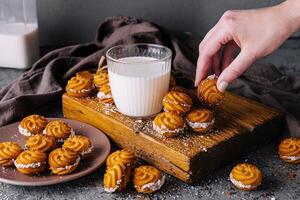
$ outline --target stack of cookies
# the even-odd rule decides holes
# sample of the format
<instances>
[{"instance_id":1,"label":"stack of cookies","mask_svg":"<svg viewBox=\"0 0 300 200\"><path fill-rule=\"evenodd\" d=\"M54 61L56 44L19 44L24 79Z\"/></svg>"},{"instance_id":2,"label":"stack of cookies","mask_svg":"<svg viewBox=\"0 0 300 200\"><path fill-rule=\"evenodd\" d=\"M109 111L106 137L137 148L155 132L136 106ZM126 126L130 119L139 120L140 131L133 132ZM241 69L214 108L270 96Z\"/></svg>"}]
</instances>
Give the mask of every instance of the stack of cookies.
<instances>
[{"instance_id":1,"label":"stack of cookies","mask_svg":"<svg viewBox=\"0 0 300 200\"><path fill-rule=\"evenodd\" d=\"M175 83L170 85L170 91L164 96L163 101L163 106L164 112L157 115L153 122L153 127L156 132L161 136L168 138L177 136L183 134L185 129L188 127L194 131L194 132L202 134L207 132L212 129L215 122L215 117L213 112L209 108L220 104L222 101L225 95L217 89L216 85L217 77L215 76L210 76L201 82L198 88L198 97L206 107L192 109L192 100L185 88L179 87Z\"/></svg>"},{"instance_id":2,"label":"stack of cookies","mask_svg":"<svg viewBox=\"0 0 300 200\"><path fill-rule=\"evenodd\" d=\"M131 179L131 175L133 171L133 182L134 186L138 192L143 193L152 193L160 189L164 182L165 178L158 169L148 165L141 166L134 169L136 159L133 152L127 149L126 149L116 151L108 156L106 162L107 168L106 172L104 176L104 190L111 193L114 192L119 192L125 189Z\"/></svg>"},{"instance_id":3,"label":"stack of cookies","mask_svg":"<svg viewBox=\"0 0 300 200\"><path fill-rule=\"evenodd\" d=\"M93 74L87 71L83 71L76 73L76 75L69 80L66 87L66 91L69 95L73 97L80 98L86 97L93 93L94 93L95 89L97 90L97 97L99 101L105 104L112 104L114 103L110 88L107 68L105 64L105 58L103 55L99 61L97 73Z\"/></svg>"}]
</instances>

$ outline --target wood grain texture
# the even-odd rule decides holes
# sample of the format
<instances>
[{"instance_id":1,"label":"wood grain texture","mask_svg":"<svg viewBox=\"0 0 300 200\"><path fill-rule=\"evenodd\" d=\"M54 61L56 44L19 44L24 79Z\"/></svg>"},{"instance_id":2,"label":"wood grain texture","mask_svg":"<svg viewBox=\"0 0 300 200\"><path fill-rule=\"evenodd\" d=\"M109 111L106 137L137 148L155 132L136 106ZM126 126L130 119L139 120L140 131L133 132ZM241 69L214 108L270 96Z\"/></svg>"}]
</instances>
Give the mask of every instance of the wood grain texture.
<instances>
[{"instance_id":1,"label":"wood grain texture","mask_svg":"<svg viewBox=\"0 0 300 200\"><path fill-rule=\"evenodd\" d=\"M284 124L284 115L279 111L248 99L230 93L226 93L226 97L222 105L215 109L216 119L215 128L210 133L203 135L188 131L183 136L165 139L160 137L153 131L152 124L153 119L141 120L136 120L119 113L114 106L107 106L100 102L95 97L81 98L77 98L71 97L66 94L63 95L63 112L65 117L85 122L95 126L107 134L115 143L124 148L128 148L133 150L137 156L147 161L162 170L186 182L191 183L208 174L216 169L237 158L243 153L247 151L253 147L267 142L278 135L282 131ZM197 102L194 103L198 106Z\"/></svg>"}]
</instances>

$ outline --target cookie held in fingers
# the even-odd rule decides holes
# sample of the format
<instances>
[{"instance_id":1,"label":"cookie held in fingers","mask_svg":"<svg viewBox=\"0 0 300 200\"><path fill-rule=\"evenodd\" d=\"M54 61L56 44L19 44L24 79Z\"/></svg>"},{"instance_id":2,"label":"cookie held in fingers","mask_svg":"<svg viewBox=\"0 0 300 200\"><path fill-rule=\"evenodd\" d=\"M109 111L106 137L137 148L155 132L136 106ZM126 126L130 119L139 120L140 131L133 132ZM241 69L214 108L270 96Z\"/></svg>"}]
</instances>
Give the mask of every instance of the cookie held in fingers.
<instances>
[{"instance_id":1,"label":"cookie held in fingers","mask_svg":"<svg viewBox=\"0 0 300 200\"><path fill-rule=\"evenodd\" d=\"M133 180L134 186L139 193L152 193L160 189L164 183L165 181L165 176L161 174L161 172L157 169L155 167L144 165L145 166L141 166L135 169L133 177Z\"/></svg>"},{"instance_id":2,"label":"cookie held in fingers","mask_svg":"<svg viewBox=\"0 0 300 200\"><path fill-rule=\"evenodd\" d=\"M85 156L91 153L93 149L93 146L89 138L85 136L81 135L75 135L71 137L70 137L64 141L63 145L62 146L63 149L67 149L77 153L78 154L84 157Z\"/></svg>"},{"instance_id":3,"label":"cookie held in fingers","mask_svg":"<svg viewBox=\"0 0 300 200\"><path fill-rule=\"evenodd\" d=\"M185 113L189 111L191 109L192 103L192 99L187 94L180 92L174 91L170 91L164 96L163 101L163 108L165 112L172 112L176 113L180 115Z\"/></svg>"},{"instance_id":4,"label":"cookie held in fingers","mask_svg":"<svg viewBox=\"0 0 300 200\"><path fill-rule=\"evenodd\" d=\"M18 127L19 133L23 135L28 137L32 135L39 134L41 133L46 126L47 124L47 119L40 115L35 114L26 117L22 120Z\"/></svg>"},{"instance_id":5,"label":"cookie held in fingers","mask_svg":"<svg viewBox=\"0 0 300 200\"><path fill-rule=\"evenodd\" d=\"M300 163L300 138L285 138L287 139L283 139L279 145L278 151L280 158L286 162L296 164Z\"/></svg>"},{"instance_id":6,"label":"cookie held in fingers","mask_svg":"<svg viewBox=\"0 0 300 200\"><path fill-rule=\"evenodd\" d=\"M56 141L54 137L49 135L39 134L35 135L34 135L27 138L25 145L26 148L30 150L43 152L45 153L50 151L56 148Z\"/></svg>"},{"instance_id":7,"label":"cookie held in fingers","mask_svg":"<svg viewBox=\"0 0 300 200\"><path fill-rule=\"evenodd\" d=\"M38 151L30 150L26 150L19 154L17 158L14 162L15 167L16 167L19 172L24 174L31 175L38 174L46 170L47 157L46 153L45 153Z\"/></svg>"},{"instance_id":8,"label":"cookie held in fingers","mask_svg":"<svg viewBox=\"0 0 300 200\"><path fill-rule=\"evenodd\" d=\"M260 170L254 165L246 163L242 163L235 166L232 170L229 177L231 182L239 189L249 191L254 190L259 186L261 185L262 179L262 175Z\"/></svg>"},{"instance_id":9,"label":"cookie held in fingers","mask_svg":"<svg viewBox=\"0 0 300 200\"><path fill-rule=\"evenodd\" d=\"M164 112L159 114L154 118L153 125L154 130L159 134L164 137L174 137L184 132L185 126L184 120L183 117L175 113L169 112Z\"/></svg>"},{"instance_id":10,"label":"cookie held in fingers","mask_svg":"<svg viewBox=\"0 0 300 200\"><path fill-rule=\"evenodd\" d=\"M82 75L78 75L73 77L68 81L66 88L66 92L71 96L79 98L84 97L86 97L92 93L94 89L93 81L89 78L86 77Z\"/></svg>"},{"instance_id":11,"label":"cookie held in fingers","mask_svg":"<svg viewBox=\"0 0 300 200\"><path fill-rule=\"evenodd\" d=\"M186 115L186 121L189 127L193 129L196 132L200 133L204 133L208 131L213 127L215 120L213 112L207 109L203 108L199 109L197 109L190 112Z\"/></svg>"},{"instance_id":12,"label":"cookie held in fingers","mask_svg":"<svg viewBox=\"0 0 300 200\"><path fill-rule=\"evenodd\" d=\"M76 153L67 149L66 149L59 148L54 150L50 153L48 158L49 168L52 172L53 174L62 175L69 174L75 170L79 164L80 160L80 156Z\"/></svg>"},{"instance_id":13,"label":"cookie held in fingers","mask_svg":"<svg viewBox=\"0 0 300 200\"><path fill-rule=\"evenodd\" d=\"M107 169L104 175L104 180L103 182L105 191L110 193L117 192L121 191L126 188L127 185L130 180L131 172L131 168L120 162L118 162L108 168Z\"/></svg>"},{"instance_id":14,"label":"cookie held in fingers","mask_svg":"<svg viewBox=\"0 0 300 200\"><path fill-rule=\"evenodd\" d=\"M125 166L130 167L134 165L136 159L134 154L131 150L125 149L121 149L123 150L118 150L112 153L107 157L106 162L107 168L108 168L116 164L117 163L123 163Z\"/></svg>"},{"instance_id":15,"label":"cookie held in fingers","mask_svg":"<svg viewBox=\"0 0 300 200\"><path fill-rule=\"evenodd\" d=\"M219 105L223 100L225 96L225 93L218 90L217 87L217 76L213 75L209 76L206 79L202 80L198 86L197 91L197 95L199 100L208 105L214 106L215 105Z\"/></svg>"},{"instance_id":16,"label":"cookie held in fingers","mask_svg":"<svg viewBox=\"0 0 300 200\"><path fill-rule=\"evenodd\" d=\"M23 150L22 149L17 143L13 142L1 142L0 145L0 166L5 167L12 166L14 165L14 161L17 157Z\"/></svg>"},{"instance_id":17,"label":"cookie held in fingers","mask_svg":"<svg viewBox=\"0 0 300 200\"><path fill-rule=\"evenodd\" d=\"M43 132L43 134L49 135L54 137L57 142L62 142L69 137L75 135L74 130L65 122L61 120L53 120L55 121L50 121L47 125Z\"/></svg>"}]
</instances>

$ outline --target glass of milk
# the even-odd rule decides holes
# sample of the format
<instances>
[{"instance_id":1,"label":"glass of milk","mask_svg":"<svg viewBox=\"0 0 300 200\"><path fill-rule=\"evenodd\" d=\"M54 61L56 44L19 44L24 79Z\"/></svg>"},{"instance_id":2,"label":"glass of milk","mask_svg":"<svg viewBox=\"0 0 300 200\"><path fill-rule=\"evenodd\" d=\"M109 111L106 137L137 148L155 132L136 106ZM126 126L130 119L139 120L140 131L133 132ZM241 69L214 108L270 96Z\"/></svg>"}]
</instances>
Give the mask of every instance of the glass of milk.
<instances>
[{"instance_id":1,"label":"glass of milk","mask_svg":"<svg viewBox=\"0 0 300 200\"><path fill-rule=\"evenodd\" d=\"M36 6L36 0L0 0L0 63L0 67L15 68L23 69L30 66L37 60L39 56L38 33L37 13Z\"/></svg>"},{"instance_id":2,"label":"glass of milk","mask_svg":"<svg viewBox=\"0 0 300 200\"><path fill-rule=\"evenodd\" d=\"M119 111L125 115L137 118L144 118L152 116L160 112L162 108L162 100L165 94L168 92L170 79L172 51L168 48L160 45L139 43L141 44L121 45L113 47L107 51L106 55L108 66L109 81L110 83L112 94L115 104Z\"/></svg>"}]
</instances>

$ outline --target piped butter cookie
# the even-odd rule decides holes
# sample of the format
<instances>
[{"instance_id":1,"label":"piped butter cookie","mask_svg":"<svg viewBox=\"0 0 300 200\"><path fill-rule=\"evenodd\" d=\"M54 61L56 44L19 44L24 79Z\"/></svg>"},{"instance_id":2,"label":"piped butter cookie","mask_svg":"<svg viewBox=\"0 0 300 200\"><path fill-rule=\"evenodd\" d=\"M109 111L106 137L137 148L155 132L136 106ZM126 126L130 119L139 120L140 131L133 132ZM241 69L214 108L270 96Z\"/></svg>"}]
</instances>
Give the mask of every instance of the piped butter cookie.
<instances>
[{"instance_id":1,"label":"piped butter cookie","mask_svg":"<svg viewBox=\"0 0 300 200\"><path fill-rule=\"evenodd\" d=\"M139 193L152 193L160 189L164 183L165 181L165 176L161 174L161 172L157 169L154 167L146 165L142 166L141 166L135 169L133 177L133 180L134 186Z\"/></svg>"},{"instance_id":2,"label":"piped butter cookie","mask_svg":"<svg viewBox=\"0 0 300 200\"><path fill-rule=\"evenodd\" d=\"M300 138L287 138L283 140L282 140L280 144L279 145L278 151L280 158L286 162L295 164L300 163Z\"/></svg>"},{"instance_id":3,"label":"piped butter cookie","mask_svg":"<svg viewBox=\"0 0 300 200\"><path fill-rule=\"evenodd\" d=\"M235 166L232 170L230 174L230 180L238 189L250 191L250 190L254 190L259 186L261 185L262 179L262 175L260 170L254 165L246 163L242 163Z\"/></svg>"},{"instance_id":4,"label":"piped butter cookie","mask_svg":"<svg viewBox=\"0 0 300 200\"><path fill-rule=\"evenodd\" d=\"M188 113L186 116L186 121L189 127L193 129L196 132L200 133L204 133L211 129L213 127L215 120L213 112L210 111L210 110L203 108L199 109L197 109Z\"/></svg>"},{"instance_id":5,"label":"piped butter cookie","mask_svg":"<svg viewBox=\"0 0 300 200\"><path fill-rule=\"evenodd\" d=\"M197 95L199 100L208 105L215 106L213 105L218 105L221 103L225 96L225 93L218 90L216 85L217 81L217 76L213 75L209 76L206 79L202 80L198 86L197 91Z\"/></svg>"},{"instance_id":6,"label":"piped butter cookie","mask_svg":"<svg viewBox=\"0 0 300 200\"><path fill-rule=\"evenodd\" d=\"M184 131L185 127L185 125L183 117L175 113L169 112L164 112L159 114L155 117L155 118L153 122L153 127L155 131L159 134L164 137L172 137L176 136L180 134Z\"/></svg>"},{"instance_id":7,"label":"piped butter cookie","mask_svg":"<svg viewBox=\"0 0 300 200\"><path fill-rule=\"evenodd\" d=\"M174 91L170 91L164 96L163 101L163 107L165 112L172 112L176 113L180 115L185 113L189 111L191 109L192 103L192 99L187 94L180 92Z\"/></svg>"},{"instance_id":8,"label":"piped butter cookie","mask_svg":"<svg viewBox=\"0 0 300 200\"><path fill-rule=\"evenodd\" d=\"M46 126L47 124L47 119L40 115L35 114L33 115L28 116L23 119L18 127L19 133L23 135L28 137L32 135L39 134L41 133Z\"/></svg>"}]
</instances>

